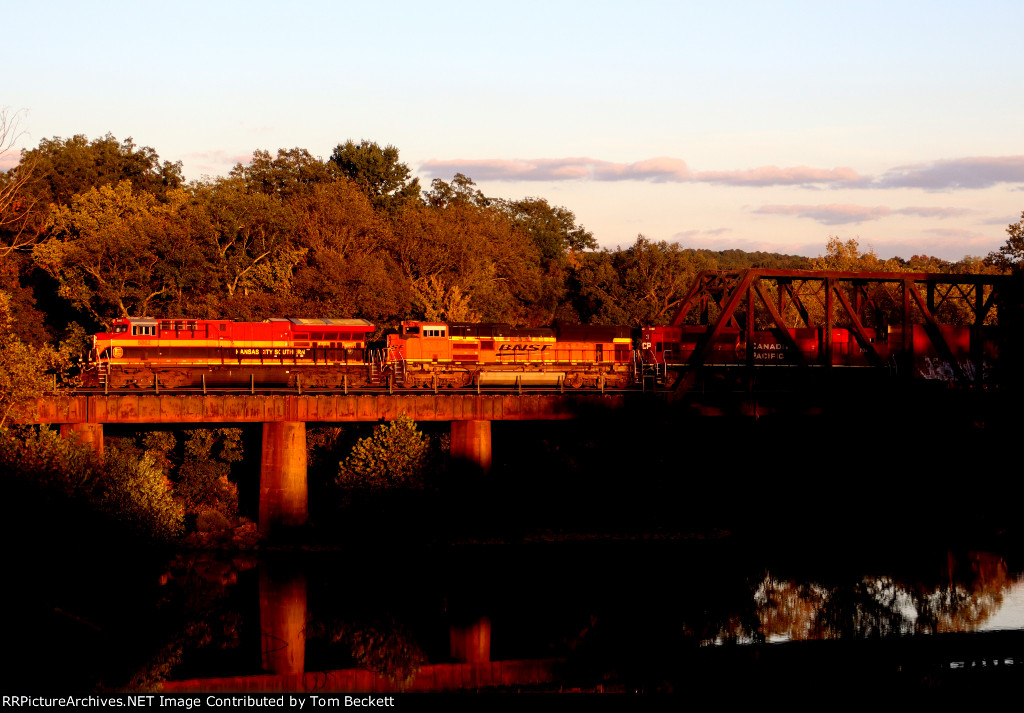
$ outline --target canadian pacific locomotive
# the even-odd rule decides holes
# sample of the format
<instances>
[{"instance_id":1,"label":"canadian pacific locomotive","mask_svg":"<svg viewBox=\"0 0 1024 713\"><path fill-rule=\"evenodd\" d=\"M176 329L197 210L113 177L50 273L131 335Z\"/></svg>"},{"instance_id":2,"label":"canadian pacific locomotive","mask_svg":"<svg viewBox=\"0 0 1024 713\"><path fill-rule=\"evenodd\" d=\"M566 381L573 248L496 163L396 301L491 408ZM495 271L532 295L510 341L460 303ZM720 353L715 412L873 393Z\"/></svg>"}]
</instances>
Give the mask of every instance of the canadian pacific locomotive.
<instances>
[{"instance_id":1,"label":"canadian pacific locomotive","mask_svg":"<svg viewBox=\"0 0 1024 713\"><path fill-rule=\"evenodd\" d=\"M299 389L540 387L620 389L649 382L671 387L685 369L694 365L724 369L739 366L876 366L911 365L917 377L952 381L955 371L947 361L952 356L960 369L991 360L991 339L972 343L970 327L939 327L950 353L941 358L923 327L912 325L908 334L890 327L886 332L865 331L858 338L848 329L832 328L828 343L823 329L758 330L748 340L742 329L723 329L707 344L708 327L691 326L638 328L560 324L553 328L516 328L508 325L406 321L380 341L372 341L376 327L365 319L273 319L259 323L212 320L122 318L113 320L111 331L95 335L83 374L83 385L94 388L283 387Z\"/></svg>"}]
</instances>

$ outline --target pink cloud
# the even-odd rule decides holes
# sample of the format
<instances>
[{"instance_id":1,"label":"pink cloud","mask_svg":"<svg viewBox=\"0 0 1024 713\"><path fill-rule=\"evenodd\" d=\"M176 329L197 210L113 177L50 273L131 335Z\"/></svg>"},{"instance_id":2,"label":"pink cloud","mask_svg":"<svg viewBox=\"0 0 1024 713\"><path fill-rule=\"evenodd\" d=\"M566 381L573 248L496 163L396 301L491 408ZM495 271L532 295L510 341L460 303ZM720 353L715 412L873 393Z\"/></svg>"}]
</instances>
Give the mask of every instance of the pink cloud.
<instances>
[{"instance_id":1,"label":"pink cloud","mask_svg":"<svg viewBox=\"0 0 1024 713\"><path fill-rule=\"evenodd\" d=\"M1002 157L970 157L948 160L939 160L928 163L896 167L888 171L876 182L876 186L885 188L896 187L920 188L932 190L953 189L973 189L990 187L999 183L1024 183L1024 156L1004 156Z\"/></svg>"},{"instance_id":2,"label":"pink cloud","mask_svg":"<svg viewBox=\"0 0 1024 713\"><path fill-rule=\"evenodd\" d=\"M829 204L827 205L765 205L752 211L757 214L778 215L789 215L811 219L826 225L834 225L865 222L871 220L876 220L892 215L911 215L929 218L942 219L964 215L973 212L967 209L947 207L913 206L895 209L887 206L866 206L851 204Z\"/></svg>"},{"instance_id":3,"label":"pink cloud","mask_svg":"<svg viewBox=\"0 0 1024 713\"><path fill-rule=\"evenodd\" d=\"M692 178L697 181L742 186L803 185L810 184L853 184L862 183L867 180L855 172L852 168L842 167L831 169L820 169L803 166L780 168L776 166L767 166L744 170L696 172Z\"/></svg>"},{"instance_id":4,"label":"pink cloud","mask_svg":"<svg viewBox=\"0 0 1024 713\"><path fill-rule=\"evenodd\" d=\"M555 159L512 160L494 159L464 160L429 160L420 166L421 171L435 177L462 173L476 180L509 181L549 181L586 179L606 181L627 180L686 181L689 173L686 163L678 159L658 158L632 163L615 163L582 157Z\"/></svg>"},{"instance_id":5,"label":"pink cloud","mask_svg":"<svg viewBox=\"0 0 1024 713\"><path fill-rule=\"evenodd\" d=\"M506 181L539 181L588 179L602 181L644 180L655 182L700 182L756 186L824 184L857 184L867 181L851 168L820 169L803 166L784 168L769 166L745 170L693 172L684 160L668 157L660 157L629 163L617 163L588 158L574 158L519 160L490 159L470 160L430 160L419 166L422 172L435 176L463 173L475 179Z\"/></svg>"},{"instance_id":6,"label":"pink cloud","mask_svg":"<svg viewBox=\"0 0 1024 713\"><path fill-rule=\"evenodd\" d=\"M694 229L678 232L673 235L673 240L687 240L722 237L732 232L732 229L723 227L714 229Z\"/></svg>"},{"instance_id":7,"label":"pink cloud","mask_svg":"<svg viewBox=\"0 0 1024 713\"><path fill-rule=\"evenodd\" d=\"M805 218L809 218L828 225L832 225L862 222L866 220L875 220L891 214L893 209L883 206L864 206L848 204L831 204L827 205L765 205L752 211L758 214L781 215L790 215Z\"/></svg>"},{"instance_id":8,"label":"pink cloud","mask_svg":"<svg viewBox=\"0 0 1024 713\"><path fill-rule=\"evenodd\" d=\"M780 167L772 165L739 170L693 171L682 158L660 157L629 163L619 163L584 157L544 159L526 159L430 160L419 166L422 172L435 177L463 173L475 179L497 181L552 181L575 180L675 182L696 182L735 186L763 187L776 186L820 186L836 188L922 188L928 190L984 188L1000 183L1019 183L1024 189L1024 156L1005 156L952 159L892 168L878 177L861 175L851 167L820 168L805 166Z\"/></svg>"},{"instance_id":9,"label":"pink cloud","mask_svg":"<svg viewBox=\"0 0 1024 713\"><path fill-rule=\"evenodd\" d=\"M611 181L618 180L649 180L655 182L683 182L691 179L691 173L686 163L680 159L665 157L660 157L627 164L616 164L605 162L595 164L594 173L594 179Z\"/></svg>"}]
</instances>

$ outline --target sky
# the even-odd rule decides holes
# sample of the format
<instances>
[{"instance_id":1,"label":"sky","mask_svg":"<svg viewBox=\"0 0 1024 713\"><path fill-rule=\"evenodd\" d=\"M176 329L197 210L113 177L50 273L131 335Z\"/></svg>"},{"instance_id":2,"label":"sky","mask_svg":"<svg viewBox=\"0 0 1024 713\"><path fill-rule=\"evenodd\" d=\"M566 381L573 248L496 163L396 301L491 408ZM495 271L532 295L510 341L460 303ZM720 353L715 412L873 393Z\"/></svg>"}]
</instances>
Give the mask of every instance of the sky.
<instances>
[{"instance_id":1,"label":"sky","mask_svg":"<svg viewBox=\"0 0 1024 713\"><path fill-rule=\"evenodd\" d=\"M0 31L6 71L0 82L0 108L19 113L20 147L31 148L44 138L112 135L154 148L163 160L181 161L187 179L221 176L259 150L302 148L323 159L349 138L393 145L424 186L463 172L488 196L512 199L537 196L570 209L603 247L628 246L640 235L696 248L760 250L815 256L824 253L829 236L856 240L882 257L928 254L951 260L997 250L1024 209L1024 67L1018 44L1024 9L1021 1L839 2L652 2L406 2L368 3L304 1L84 2L5 0Z\"/></svg>"}]
</instances>

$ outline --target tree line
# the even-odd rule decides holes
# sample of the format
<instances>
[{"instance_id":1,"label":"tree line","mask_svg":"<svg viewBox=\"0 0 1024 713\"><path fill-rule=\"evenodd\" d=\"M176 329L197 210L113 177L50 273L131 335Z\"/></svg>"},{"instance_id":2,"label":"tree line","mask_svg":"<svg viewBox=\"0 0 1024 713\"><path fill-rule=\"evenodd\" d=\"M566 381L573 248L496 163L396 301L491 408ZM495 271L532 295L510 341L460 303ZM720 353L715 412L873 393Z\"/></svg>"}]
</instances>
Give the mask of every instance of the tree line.
<instances>
[{"instance_id":1,"label":"tree line","mask_svg":"<svg viewBox=\"0 0 1024 713\"><path fill-rule=\"evenodd\" d=\"M748 267L919 270L957 272L1006 269L1008 260L970 258L954 263L927 256L882 260L853 241L830 237L825 255L815 259L771 253L699 250L639 236L628 247L604 250L570 210L538 197L514 199L488 197L464 174L422 188L395 148L368 141L339 143L325 161L300 148L255 152L251 163L236 165L227 176L185 182L181 163L162 161L154 149L108 135L90 141L84 136L46 139L23 153L17 166L0 175L0 289L9 295L11 322L22 341L37 345L55 341L74 323L91 332L125 316L260 319L276 316L323 316L366 319L386 327L402 319L503 322L537 327L559 321L638 325L667 323L699 270Z\"/></svg>"}]
</instances>

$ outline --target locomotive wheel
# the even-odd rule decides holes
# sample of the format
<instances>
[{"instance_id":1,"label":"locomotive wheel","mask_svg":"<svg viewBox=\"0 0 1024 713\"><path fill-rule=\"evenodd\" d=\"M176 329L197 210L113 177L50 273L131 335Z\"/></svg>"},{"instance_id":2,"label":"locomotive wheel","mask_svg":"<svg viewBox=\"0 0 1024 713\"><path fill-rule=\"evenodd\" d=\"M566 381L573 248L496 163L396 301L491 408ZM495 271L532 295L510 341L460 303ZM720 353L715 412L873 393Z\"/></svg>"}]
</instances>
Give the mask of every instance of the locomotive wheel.
<instances>
[{"instance_id":1,"label":"locomotive wheel","mask_svg":"<svg viewBox=\"0 0 1024 713\"><path fill-rule=\"evenodd\" d=\"M566 375L563 383L566 387L575 389L580 388L583 384L583 375L576 373Z\"/></svg>"}]
</instances>

